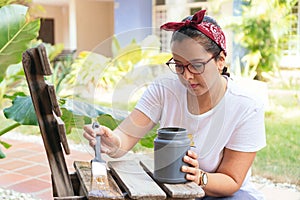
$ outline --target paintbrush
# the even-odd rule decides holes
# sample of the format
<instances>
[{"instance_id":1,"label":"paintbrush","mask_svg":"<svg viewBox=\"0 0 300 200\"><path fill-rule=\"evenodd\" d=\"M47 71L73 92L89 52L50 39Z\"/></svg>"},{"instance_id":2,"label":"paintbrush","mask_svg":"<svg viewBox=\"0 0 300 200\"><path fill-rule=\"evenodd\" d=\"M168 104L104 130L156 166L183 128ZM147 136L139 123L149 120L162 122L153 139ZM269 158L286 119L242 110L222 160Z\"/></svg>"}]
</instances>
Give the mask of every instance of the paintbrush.
<instances>
[{"instance_id":1,"label":"paintbrush","mask_svg":"<svg viewBox=\"0 0 300 200\"><path fill-rule=\"evenodd\" d=\"M99 188L97 189L102 190L106 190L108 185L107 174L106 161L104 161L101 157L101 136L96 134L95 156L95 158L91 160L92 170L92 180L95 180ZM93 130L94 129L96 129L100 128L100 126L98 122L94 122L92 125Z\"/></svg>"}]
</instances>

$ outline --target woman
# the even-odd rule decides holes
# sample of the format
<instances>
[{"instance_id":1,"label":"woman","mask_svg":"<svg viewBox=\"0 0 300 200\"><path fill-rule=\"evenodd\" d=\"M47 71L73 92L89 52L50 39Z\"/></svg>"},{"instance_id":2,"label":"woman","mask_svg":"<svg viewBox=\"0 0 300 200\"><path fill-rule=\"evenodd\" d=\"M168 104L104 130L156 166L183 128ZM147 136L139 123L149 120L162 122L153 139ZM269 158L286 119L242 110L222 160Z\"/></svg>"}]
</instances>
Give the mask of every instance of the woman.
<instances>
[{"instance_id":1,"label":"woman","mask_svg":"<svg viewBox=\"0 0 300 200\"><path fill-rule=\"evenodd\" d=\"M163 127L177 126L186 128L192 136L195 147L188 151L184 159L188 166L183 166L181 170L187 173L186 179L194 182L202 186L206 195L203 199L214 199L214 197L223 197L223 199L262 199L261 195L253 188L249 180L251 173L251 166L258 150L265 146L264 112L262 103L237 87L227 75L225 65L226 52L225 37L221 29L213 19L205 15L205 10L201 10L192 17L188 17L182 22L170 22L162 25L161 29L174 31L171 40L171 49L173 57L167 63L171 70L178 75L174 78L166 78L156 81L150 85L130 115L113 131L105 127L96 133L88 126L84 127L84 137L89 140L91 146L95 145L95 134L102 135L103 151L112 157L120 157L128 151L148 132L158 123Z\"/></svg>"}]
</instances>

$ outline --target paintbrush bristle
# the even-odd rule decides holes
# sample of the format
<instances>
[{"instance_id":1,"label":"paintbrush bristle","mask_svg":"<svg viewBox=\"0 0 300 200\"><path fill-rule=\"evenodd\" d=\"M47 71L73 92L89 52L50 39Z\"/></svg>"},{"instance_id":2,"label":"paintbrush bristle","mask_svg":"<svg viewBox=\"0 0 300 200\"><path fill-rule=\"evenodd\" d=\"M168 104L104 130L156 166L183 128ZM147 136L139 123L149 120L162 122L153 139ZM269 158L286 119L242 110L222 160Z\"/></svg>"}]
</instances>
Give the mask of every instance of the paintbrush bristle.
<instances>
[{"instance_id":1,"label":"paintbrush bristle","mask_svg":"<svg viewBox=\"0 0 300 200\"><path fill-rule=\"evenodd\" d=\"M93 176L99 176L104 175L102 176L107 176L107 172L105 164L101 162L98 162L92 161L92 170Z\"/></svg>"},{"instance_id":2,"label":"paintbrush bristle","mask_svg":"<svg viewBox=\"0 0 300 200\"><path fill-rule=\"evenodd\" d=\"M101 191L105 190L109 190L107 175L107 172L106 165L103 163L95 161L93 161L92 164L92 177L96 184L97 184L98 190L102 190Z\"/></svg>"}]
</instances>

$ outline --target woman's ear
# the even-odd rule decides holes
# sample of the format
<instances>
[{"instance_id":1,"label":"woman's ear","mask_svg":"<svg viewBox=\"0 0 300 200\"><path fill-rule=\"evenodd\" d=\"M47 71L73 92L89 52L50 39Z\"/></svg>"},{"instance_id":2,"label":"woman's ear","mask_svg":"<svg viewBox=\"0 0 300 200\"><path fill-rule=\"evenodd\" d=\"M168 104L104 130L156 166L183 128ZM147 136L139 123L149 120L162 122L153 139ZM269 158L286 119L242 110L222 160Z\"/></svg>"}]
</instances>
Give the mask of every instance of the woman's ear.
<instances>
[{"instance_id":1,"label":"woman's ear","mask_svg":"<svg viewBox=\"0 0 300 200\"><path fill-rule=\"evenodd\" d=\"M223 69L226 63L225 64L225 59L226 57L223 51L222 51L218 57L217 66L218 64L218 69L221 73Z\"/></svg>"}]
</instances>

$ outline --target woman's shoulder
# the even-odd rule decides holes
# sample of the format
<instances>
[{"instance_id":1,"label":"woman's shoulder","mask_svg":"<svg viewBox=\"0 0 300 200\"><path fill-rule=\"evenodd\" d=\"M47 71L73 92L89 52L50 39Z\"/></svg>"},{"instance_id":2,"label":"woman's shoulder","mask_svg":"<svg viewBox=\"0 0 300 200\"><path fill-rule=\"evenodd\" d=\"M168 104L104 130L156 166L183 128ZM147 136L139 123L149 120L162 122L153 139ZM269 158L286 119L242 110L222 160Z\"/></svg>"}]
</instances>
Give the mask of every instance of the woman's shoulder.
<instances>
[{"instance_id":1,"label":"woman's shoulder","mask_svg":"<svg viewBox=\"0 0 300 200\"><path fill-rule=\"evenodd\" d=\"M228 78L228 93L230 94L231 100L235 102L236 103L243 103L247 105L255 105L259 107L262 107L265 103L264 97L266 99L265 95L267 95L263 88L261 86L257 86L255 85L255 81L253 80L254 82L251 81L247 82L243 82L246 80L242 80L237 78Z\"/></svg>"}]
</instances>

